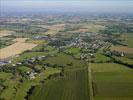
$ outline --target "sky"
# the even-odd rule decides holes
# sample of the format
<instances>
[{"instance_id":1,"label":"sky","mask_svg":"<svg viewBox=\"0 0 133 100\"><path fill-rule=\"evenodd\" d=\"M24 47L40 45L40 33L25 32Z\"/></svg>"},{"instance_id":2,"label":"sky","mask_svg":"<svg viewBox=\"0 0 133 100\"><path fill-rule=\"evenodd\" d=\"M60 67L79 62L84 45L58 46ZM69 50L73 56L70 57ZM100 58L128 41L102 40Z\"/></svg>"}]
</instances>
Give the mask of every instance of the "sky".
<instances>
[{"instance_id":1,"label":"sky","mask_svg":"<svg viewBox=\"0 0 133 100\"><path fill-rule=\"evenodd\" d=\"M29 12L35 12L52 11L56 11L73 12L118 12L129 13L133 13L132 8L133 10L133 0L0 0L1 4L0 2L1 8L1 12L24 12L22 11Z\"/></svg>"}]
</instances>

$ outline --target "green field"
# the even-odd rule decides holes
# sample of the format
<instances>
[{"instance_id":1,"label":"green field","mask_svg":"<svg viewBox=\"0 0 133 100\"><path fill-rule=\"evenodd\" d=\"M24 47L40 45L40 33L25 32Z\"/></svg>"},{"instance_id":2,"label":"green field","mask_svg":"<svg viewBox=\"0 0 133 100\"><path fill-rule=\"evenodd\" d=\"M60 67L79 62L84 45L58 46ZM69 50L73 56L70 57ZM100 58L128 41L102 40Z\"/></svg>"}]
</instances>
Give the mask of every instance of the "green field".
<instances>
[{"instance_id":1,"label":"green field","mask_svg":"<svg viewBox=\"0 0 133 100\"><path fill-rule=\"evenodd\" d=\"M115 57L115 59L124 63L126 63L130 65L133 65L133 59L131 59L124 57Z\"/></svg>"},{"instance_id":2,"label":"green field","mask_svg":"<svg viewBox=\"0 0 133 100\"><path fill-rule=\"evenodd\" d=\"M32 69L28 67L24 66L19 67L18 69L21 73L25 73L29 71L29 72L33 70Z\"/></svg>"},{"instance_id":3,"label":"green field","mask_svg":"<svg viewBox=\"0 0 133 100\"><path fill-rule=\"evenodd\" d=\"M0 90L0 100L2 99L3 100L24 100L24 98L27 94L28 91L32 86L40 84L40 80L41 81L45 79L50 75L55 73L59 73L60 72L60 68L47 68L47 69L37 75L35 79L33 80L28 80L23 78L22 80L24 81L22 82L18 81L22 78L18 76L16 75L14 78L13 75L10 73L8 73L0 72L0 80L0 84L6 86L6 87L2 92L1 94L1 89ZM22 66L24 67L21 67L18 69L25 72L28 69L29 72L29 69L26 67ZM4 81L1 82L1 80L2 80ZM12 81L11 79L12 77ZM0 87L1 88L1 85Z\"/></svg>"},{"instance_id":4,"label":"green field","mask_svg":"<svg viewBox=\"0 0 133 100\"><path fill-rule=\"evenodd\" d=\"M99 52L98 51L95 55L95 62L107 62L111 60L109 59L111 58L107 57L101 53Z\"/></svg>"},{"instance_id":5,"label":"green field","mask_svg":"<svg viewBox=\"0 0 133 100\"><path fill-rule=\"evenodd\" d=\"M66 53L75 54L80 53L80 49L78 48L73 48L75 47L71 48L70 48L65 51Z\"/></svg>"},{"instance_id":6,"label":"green field","mask_svg":"<svg viewBox=\"0 0 133 100\"><path fill-rule=\"evenodd\" d=\"M47 58L44 62L52 65L61 66L65 66L64 68L65 72L64 76L60 77L59 76L50 80L43 84L35 87L34 91L33 89L33 93L30 97L29 96L30 100L36 100L38 97L41 100L75 100L89 100L89 91L88 78L88 74L86 66L86 63L84 61L76 60L71 56L63 53L58 53L56 56Z\"/></svg>"},{"instance_id":7,"label":"green field","mask_svg":"<svg viewBox=\"0 0 133 100\"><path fill-rule=\"evenodd\" d=\"M12 59L13 64L14 63L23 61L29 59L33 58L32 57L45 56L49 54L54 54L58 51L54 51L52 52L27 52L22 54L18 57Z\"/></svg>"},{"instance_id":8,"label":"green field","mask_svg":"<svg viewBox=\"0 0 133 100\"><path fill-rule=\"evenodd\" d=\"M77 67L85 67L85 63L86 65L85 61L77 60L75 60L72 56L62 53L57 53L57 56L53 57L51 57L47 58L44 62L48 64L62 66L67 66L71 68L70 66Z\"/></svg>"},{"instance_id":9,"label":"green field","mask_svg":"<svg viewBox=\"0 0 133 100\"><path fill-rule=\"evenodd\" d=\"M12 41L13 39L14 38L7 37L3 37L1 38L0 39L0 49L10 45L16 42Z\"/></svg>"},{"instance_id":10,"label":"green field","mask_svg":"<svg viewBox=\"0 0 133 100\"><path fill-rule=\"evenodd\" d=\"M131 100L133 97L133 84L132 86L133 82L133 73L132 69L129 68L125 66L117 64L111 63L105 63L103 64L92 64L92 73L93 85L93 89L95 100Z\"/></svg>"},{"instance_id":11,"label":"green field","mask_svg":"<svg viewBox=\"0 0 133 100\"><path fill-rule=\"evenodd\" d=\"M88 79L87 69L83 69L81 70L76 70L69 72L70 71L66 72L66 73L64 77L58 78L53 79L42 85L36 87L33 92L32 97L31 95L30 100L37 100L39 97L39 100L89 100L88 86L87 79L88 81L87 77Z\"/></svg>"},{"instance_id":12,"label":"green field","mask_svg":"<svg viewBox=\"0 0 133 100\"><path fill-rule=\"evenodd\" d=\"M84 23L83 28L87 28L88 30L88 32L95 32L93 33L98 32L101 30L104 30L106 27L104 25L100 25L92 23L88 23L86 24L85 25Z\"/></svg>"},{"instance_id":13,"label":"green field","mask_svg":"<svg viewBox=\"0 0 133 100\"><path fill-rule=\"evenodd\" d=\"M22 83L20 85L17 90L15 98L15 100L23 100L25 96L26 96L29 89L33 86L39 85L40 83L39 82L45 79L50 75L55 73L59 73L60 71L59 67L58 69L56 68L48 68L41 73L33 80L26 80Z\"/></svg>"},{"instance_id":14,"label":"green field","mask_svg":"<svg viewBox=\"0 0 133 100\"><path fill-rule=\"evenodd\" d=\"M129 45L127 46L133 48L133 42L132 44L133 40L132 42L133 38L133 33L127 33L129 34L125 34L121 36L121 38L123 41L121 42L127 45Z\"/></svg>"}]
</instances>

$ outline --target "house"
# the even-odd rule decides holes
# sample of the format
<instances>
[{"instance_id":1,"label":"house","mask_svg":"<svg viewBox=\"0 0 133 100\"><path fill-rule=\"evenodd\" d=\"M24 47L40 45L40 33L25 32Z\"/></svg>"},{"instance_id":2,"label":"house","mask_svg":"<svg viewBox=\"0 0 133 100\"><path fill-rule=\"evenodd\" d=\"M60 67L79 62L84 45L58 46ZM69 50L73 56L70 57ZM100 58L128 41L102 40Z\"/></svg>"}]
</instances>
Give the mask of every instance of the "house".
<instances>
[{"instance_id":1,"label":"house","mask_svg":"<svg viewBox=\"0 0 133 100\"><path fill-rule=\"evenodd\" d=\"M8 64L10 62L7 60L0 60L0 66L2 66Z\"/></svg>"},{"instance_id":2,"label":"house","mask_svg":"<svg viewBox=\"0 0 133 100\"><path fill-rule=\"evenodd\" d=\"M15 65L17 64L12 64L13 67L17 66Z\"/></svg>"},{"instance_id":3,"label":"house","mask_svg":"<svg viewBox=\"0 0 133 100\"><path fill-rule=\"evenodd\" d=\"M126 56L125 55L122 51L121 56L122 57Z\"/></svg>"},{"instance_id":4,"label":"house","mask_svg":"<svg viewBox=\"0 0 133 100\"><path fill-rule=\"evenodd\" d=\"M29 72L28 70L27 75L28 75L30 79L35 79L35 77L37 74L38 73L31 71L33 72Z\"/></svg>"},{"instance_id":5,"label":"house","mask_svg":"<svg viewBox=\"0 0 133 100\"><path fill-rule=\"evenodd\" d=\"M30 73L29 76L30 79L35 79L34 73Z\"/></svg>"}]
</instances>

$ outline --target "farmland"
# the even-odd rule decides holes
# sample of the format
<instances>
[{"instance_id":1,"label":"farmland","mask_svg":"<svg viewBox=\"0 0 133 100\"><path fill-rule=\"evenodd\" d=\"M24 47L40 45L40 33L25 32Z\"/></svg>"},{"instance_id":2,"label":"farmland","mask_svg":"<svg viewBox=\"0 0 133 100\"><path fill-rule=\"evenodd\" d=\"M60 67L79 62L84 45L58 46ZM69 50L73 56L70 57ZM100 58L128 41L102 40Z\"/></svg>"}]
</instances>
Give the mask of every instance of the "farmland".
<instances>
[{"instance_id":1,"label":"farmland","mask_svg":"<svg viewBox=\"0 0 133 100\"><path fill-rule=\"evenodd\" d=\"M127 34L129 33L121 35L120 39L124 40L122 42L128 46L128 47L132 48L133 46L132 42L133 38L133 33Z\"/></svg>"},{"instance_id":2,"label":"farmland","mask_svg":"<svg viewBox=\"0 0 133 100\"><path fill-rule=\"evenodd\" d=\"M6 79L4 78L8 79L3 81L5 82L2 84L6 85L6 87L8 88L4 89L3 93L0 94L2 96L0 96L1 98L5 98L7 100L12 99L12 100L14 99L19 100L23 100L23 99L27 94L28 90L33 86L39 84L40 81L45 79L51 74L60 72L60 69L48 68L48 69L44 71L38 76L37 77L35 80L23 80L25 81L21 83L20 81L19 83L19 79L21 79L21 77L17 77L16 75L16 79L12 80L9 79L13 76L11 73L0 73L0 80L1 79ZM4 77L2 76L1 75L4 75ZM23 69L25 70L24 67ZM20 93L21 90L21 95ZM17 92L16 90L17 88Z\"/></svg>"},{"instance_id":3,"label":"farmland","mask_svg":"<svg viewBox=\"0 0 133 100\"><path fill-rule=\"evenodd\" d=\"M58 100L89 100L88 85L86 80L88 80L87 77L88 79L87 75L88 75L86 70L84 69L80 70L76 70L72 72L66 72L65 77L61 78L56 78L40 86L37 86L33 92L33 94L30 98L30 100L36 100L38 98L41 100L53 100L51 99ZM43 96L40 95L44 94L43 95Z\"/></svg>"},{"instance_id":4,"label":"farmland","mask_svg":"<svg viewBox=\"0 0 133 100\"><path fill-rule=\"evenodd\" d=\"M85 15L81 16L71 15L67 16L63 15L56 15L58 16L50 15L51 16L45 15L33 16L27 17L28 15L23 16L19 17L4 18L0 26L6 34L0 37L0 100L63 100L133 100L133 76L133 63L132 28L133 22L127 20L133 20L128 17L126 19L122 17L100 16L101 15L89 16Z\"/></svg>"},{"instance_id":5,"label":"farmland","mask_svg":"<svg viewBox=\"0 0 133 100\"><path fill-rule=\"evenodd\" d=\"M29 50L35 47L36 46L38 46L36 44L26 43L25 44L25 39L19 38L15 40L17 42L9 46L2 49L0 49L0 59L11 57L21 53L27 50ZM9 51L11 52L8 52Z\"/></svg>"},{"instance_id":6,"label":"farmland","mask_svg":"<svg viewBox=\"0 0 133 100\"><path fill-rule=\"evenodd\" d=\"M0 38L10 35L14 32L13 31L5 30L0 30Z\"/></svg>"},{"instance_id":7,"label":"farmland","mask_svg":"<svg viewBox=\"0 0 133 100\"><path fill-rule=\"evenodd\" d=\"M133 48L131 48L123 46L112 46L111 50L113 50L121 52L129 53L133 53Z\"/></svg>"},{"instance_id":8,"label":"farmland","mask_svg":"<svg viewBox=\"0 0 133 100\"><path fill-rule=\"evenodd\" d=\"M94 90L95 99L98 100L112 100L116 99L121 100L131 100L133 91L133 85L132 87L133 82L133 78L132 77L133 73L132 69L128 68L128 67L117 64L109 63L111 64L104 63L106 64L92 64L92 69L93 73L92 74L94 89L93 92Z\"/></svg>"},{"instance_id":9,"label":"farmland","mask_svg":"<svg viewBox=\"0 0 133 100\"><path fill-rule=\"evenodd\" d=\"M99 32L99 30L102 30L106 28L106 27L102 25L92 24L87 24L86 26L86 23L83 27L87 29L88 29L89 32Z\"/></svg>"},{"instance_id":10,"label":"farmland","mask_svg":"<svg viewBox=\"0 0 133 100\"><path fill-rule=\"evenodd\" d=\"M66 24L58 24L54 25L48 25L50 26L43 25L39 25L39 27L46 28L49 30L46 32L42 32L42 34L47 34L54 35L58 33L60 31L64 29L65 25Z\"/></svg>"},{"instance_id":11,"label":"farmland","mask_svg":"<svg viewBox=\"0 0 133 100\"><path fill-rule=\"evenodd\" d=\"M109 59L111 58L107 57L101 53L99 52L98 52L94 55L96 56L95 61L96 62L107 62L111 60Z\"/></svg>"}]
</instances>

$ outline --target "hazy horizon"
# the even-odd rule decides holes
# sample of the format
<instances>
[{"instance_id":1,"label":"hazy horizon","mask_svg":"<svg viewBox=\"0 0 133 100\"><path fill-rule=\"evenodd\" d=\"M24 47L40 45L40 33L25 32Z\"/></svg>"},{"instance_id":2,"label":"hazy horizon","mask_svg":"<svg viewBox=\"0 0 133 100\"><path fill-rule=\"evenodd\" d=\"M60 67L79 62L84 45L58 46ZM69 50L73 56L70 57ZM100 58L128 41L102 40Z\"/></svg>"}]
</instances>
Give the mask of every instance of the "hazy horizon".
<instances>
[{"instance_id":1,"label":"hazy horizon","mask_svg":"<svg viewBox=\"0 0 133 100\"><path fill-rule=\"evenodd\" d=\"M70 0L38 0L39 1L33 0L1 0L1 12L7 12L5 13L16 12L20 12L18 13L25 12L44 12L46 11L57 12L55 11L60 12L89 12L104 13L108 12L109 13L132 13L133 5L133 1L131 0Z\"/></svg>"}]
</instances>

